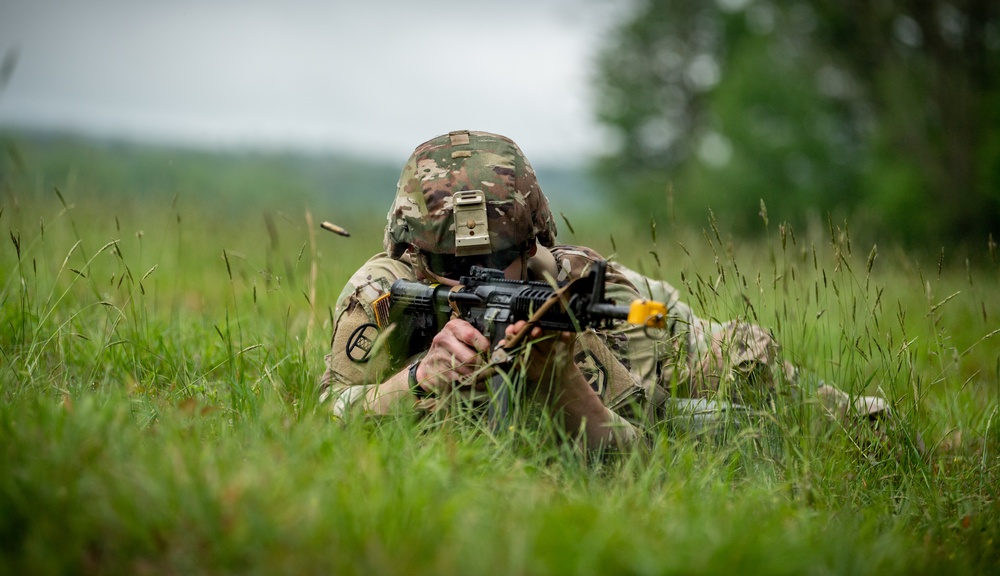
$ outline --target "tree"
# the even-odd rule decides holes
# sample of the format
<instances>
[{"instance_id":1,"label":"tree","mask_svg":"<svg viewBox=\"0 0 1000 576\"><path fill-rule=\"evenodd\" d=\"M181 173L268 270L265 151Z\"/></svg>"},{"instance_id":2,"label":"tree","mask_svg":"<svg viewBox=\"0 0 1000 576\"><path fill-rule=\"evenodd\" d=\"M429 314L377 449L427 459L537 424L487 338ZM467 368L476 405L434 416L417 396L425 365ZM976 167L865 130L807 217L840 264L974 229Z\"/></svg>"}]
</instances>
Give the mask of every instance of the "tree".
<instances>
[{"instance_id":1,"label":"tree","mask_svg":"<svg viewBox=\"0 0 1000 576\"><path fill-rule=\"evenodd\" d=\"M647 0L636 2L632 16L616 30L598 60L598 118L619 135L619 149L600 163L599 173L642 214L666 215L672 203L679 219L703 218L707 205L736 230L752 230L761 198L774 218L801 223L809 213L825 216L831 212L885 225L907 239L983 239L1000 225L1000 93L997 86L1000 56L1000 9L985 0L950 3L935 0L879 1L805 0L793 2L766 2L762 0Z\"/></svg>"},{"instance_id":2,"label":"tree","mask_svg":"<svg viewBox=\"0 0 1000 576\"><path fill-rule=\"evenodd\" d=\"M1000 29L1000 4L992 0L909 0L902 2L866 2L858 0L825 0L813 2L823 23L818 39L848 69L864 89L864 97L878 115L871 134L871 170L864 185L888 218L900 218L904 233L910 237L930 236L936 238L986 240L986 234L1000 232Z\"/></svg>"}]
</instances>

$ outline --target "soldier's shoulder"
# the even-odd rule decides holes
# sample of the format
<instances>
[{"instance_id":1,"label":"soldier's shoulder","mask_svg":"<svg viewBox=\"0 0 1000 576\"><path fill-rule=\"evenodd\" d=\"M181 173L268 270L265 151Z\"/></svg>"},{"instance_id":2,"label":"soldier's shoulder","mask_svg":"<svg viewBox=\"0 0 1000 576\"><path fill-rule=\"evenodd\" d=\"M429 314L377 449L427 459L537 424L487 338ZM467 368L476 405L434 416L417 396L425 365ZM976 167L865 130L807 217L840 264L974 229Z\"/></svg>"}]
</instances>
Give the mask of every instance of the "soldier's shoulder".
<instances>
[{"instance_id":1,"label":"soldier's shoulder","mask_svg":"<svg viewBox=\"0 0 1000 576\"><path fill-rule=\"evenodd\" d=\"M352 295L364 302L370 303L389 292L392 283L398 279L414 280L416 277L412 267L407 259L393 259L384 252L380 252L369 259L350 277L342 295Z\"/></svg>"},{"instance_id":2,"label":"soldier's shoulder","mask_svg":"<svg viewBox=\"0 0 1000 576\"><path fill-rule=\"evenodd\" d=\"M558 273L557 280L561 282L574 280L587 274L595 261L604 259L596 250L585 246L558 244L550 249L556 262Z\"/></svg>"},{"instance_id":3,"label":"soldier's shoulder","mask_svg":"<svg viewBox=\"0 0 1000 576\"><path fill-rule=\"evenodd\" d=\"M564 259L581 259L591 261L603 259L600 253L590 247L579 245L557 244L550 249L557 260Z\"/></svg>"},{"instance_id":4,"label":"soldier's shoulder","mask_svg":"<svg viewBox=\"0 0 1000 576\"><path fill-rule=\"evenodd\" d=\"M557 281L571 281L588 274L595 262L608 260L594 249L586 246L574 245L560 245L554 246L551 250L558 269ZM614 263L609 263L606 274L607 281L613 284L620 284L633 287L629 280L618 271Z\"/></svg>"}]
</instances>

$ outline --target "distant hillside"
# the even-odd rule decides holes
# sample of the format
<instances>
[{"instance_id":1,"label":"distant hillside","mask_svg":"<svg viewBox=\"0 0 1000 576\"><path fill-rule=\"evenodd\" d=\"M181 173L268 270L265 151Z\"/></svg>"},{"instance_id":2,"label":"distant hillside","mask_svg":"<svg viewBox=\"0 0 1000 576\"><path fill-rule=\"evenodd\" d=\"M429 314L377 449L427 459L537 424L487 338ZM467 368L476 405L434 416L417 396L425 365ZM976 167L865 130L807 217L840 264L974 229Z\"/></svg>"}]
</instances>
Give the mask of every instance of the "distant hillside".
<instances>
[{"instance_id":1,"label":"distant hillside","mask_svg":"<svg viewBox=\"0 0 1000 576\"><path fill-rule=\"evenodd\" d=\"M50 193L53 186L74 195L135 198L139 195L191 196L208 201L215 200L232 205L243 200L254 205L295 202L329 202L341 210L383 210L393 195L404 157L396 164L342 154L316 154L292 152L214 151L85 138L66 134L3 132L0 136L4 153L0 164L0 177L20 174L29 178L41 192ZM601 202L593 182L584 170L536 166L541 185L557 211L572 213L600 208Z\"/></svg>"}]
</instances>

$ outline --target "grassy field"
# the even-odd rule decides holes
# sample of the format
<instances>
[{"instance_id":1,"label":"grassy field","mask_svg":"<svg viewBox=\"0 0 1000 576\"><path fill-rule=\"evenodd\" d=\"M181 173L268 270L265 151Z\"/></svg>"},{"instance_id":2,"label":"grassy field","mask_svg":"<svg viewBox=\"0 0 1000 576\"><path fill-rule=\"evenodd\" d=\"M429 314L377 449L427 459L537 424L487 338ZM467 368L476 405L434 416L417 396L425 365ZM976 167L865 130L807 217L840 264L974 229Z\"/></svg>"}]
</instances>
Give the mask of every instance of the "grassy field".
<instances>
[{"instance_id":1,"label":"grassy field","mask_svg":"<svg viewBox=\"0 0 1000 576\"><path fill-rule=\"evenodd\" d=\"M892 402L895 418L887 449L864 450L853 432L825 422L809 398L787 403L772 418L719 439L652 429L648 447L595 465L538 432L498 440L461 421L430 427L406 414L374 420L336 421L316 405L316 385L330 338L332 302L353 270L380 245L384 207L372 210L313 194L267 194L271 181L248 177L223 193L213 188L210 169L192 185L179 164L176 189L132 191L129 178L86 156L53 171L42 151L5 143L0 224L8 237L0 250L0 574L95 573L637 574L746 572L799 574L980 573L1000 571L1000 422L999 271L995 245L963 253L928 248L921 256L853 239L845 223L823 223L799 232L759 217L767 239L744 243L713 227L644 226L586 214L560 223L562 242L585 244L679 287L700 316L744 318L772 327L786 354L811 378L834 382L851 393L880 393ZM346 239L319 230L325 218L352 232Z\"/></svg>"}]
</instances>

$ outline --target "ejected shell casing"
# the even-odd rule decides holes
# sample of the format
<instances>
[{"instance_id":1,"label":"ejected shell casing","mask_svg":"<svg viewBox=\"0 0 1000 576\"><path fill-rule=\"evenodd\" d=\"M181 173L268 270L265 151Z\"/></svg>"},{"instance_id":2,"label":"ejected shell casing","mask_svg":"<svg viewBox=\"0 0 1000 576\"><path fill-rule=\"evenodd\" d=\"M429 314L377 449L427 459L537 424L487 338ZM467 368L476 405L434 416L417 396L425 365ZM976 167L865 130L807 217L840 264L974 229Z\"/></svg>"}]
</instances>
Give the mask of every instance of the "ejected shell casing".
<instances>
[{"instance_id":1,"label":"ejected shell casing","mask_svg":"<svg viewBox=\"0 0 1000 576\"><path fill-rule=\"evenodd\" d=\"M350 237L350 233L345 229L330 222L326 221L321 223L321 228L342 236L346 237Z\"/></svg>"}]
</instances>

